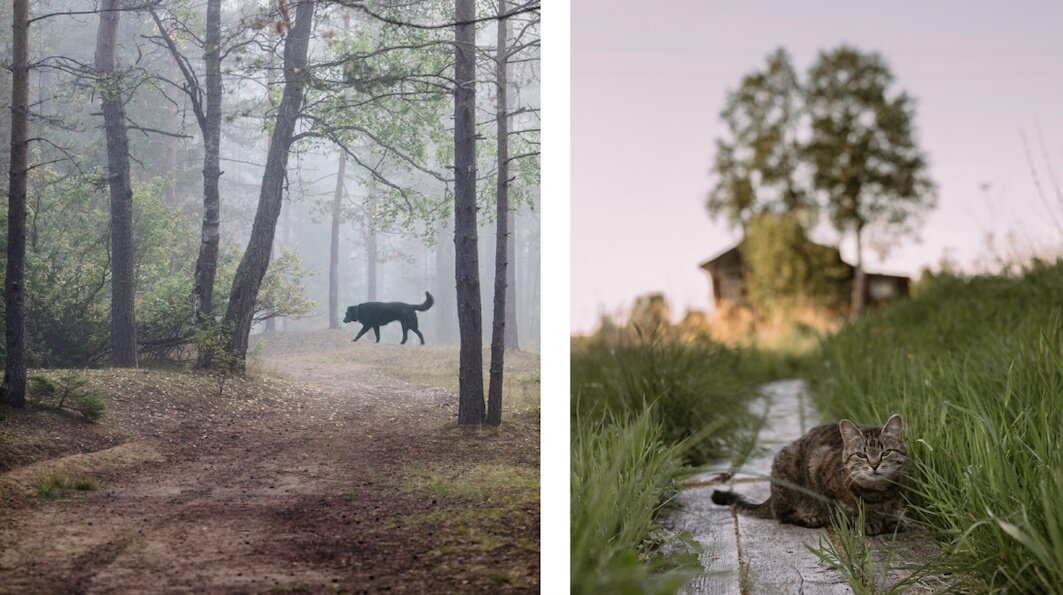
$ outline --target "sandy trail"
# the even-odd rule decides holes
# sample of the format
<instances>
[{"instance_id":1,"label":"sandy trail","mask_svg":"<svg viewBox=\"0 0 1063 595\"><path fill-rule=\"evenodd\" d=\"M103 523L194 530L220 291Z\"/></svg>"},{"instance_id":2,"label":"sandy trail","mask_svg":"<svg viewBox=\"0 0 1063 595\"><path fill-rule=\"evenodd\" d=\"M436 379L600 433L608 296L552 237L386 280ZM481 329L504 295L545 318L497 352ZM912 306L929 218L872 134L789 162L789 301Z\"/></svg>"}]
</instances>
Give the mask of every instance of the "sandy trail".
<instances>
[{"instance_id":1,"label":"sandy trail","mask_svg":"<svg viewBox=\"0 0 1063 595\"><path fill-rule=\"evenodd\" d=\"M226 422L184 424L179 440L166 441L165 461L108 475L99 491L80 501L40 502L0 513L0 592L131 592L394 591L398 592L532 590L537 586L538 555L508 543L503 536L524 533L538 541L537 510L534 525L502 515L492 521L501 544L489 549L450 547L457 538L451 529L433 521L435 508L463 505L400 489L403 475L410 465L443 465L453 459L474 459L507 441L500 435L471 436L447 426L454 419L454 397L441 389L417 386L393 380L363 364L316 361L314 356L267 354L259 357L262 370L284 370L284 377L305 390L254 414L235 414ZM483 570L497 565L527 576L526 581L499 580ZM538 467L537 449L518 464Z\"/></svg>"}]
</instances>

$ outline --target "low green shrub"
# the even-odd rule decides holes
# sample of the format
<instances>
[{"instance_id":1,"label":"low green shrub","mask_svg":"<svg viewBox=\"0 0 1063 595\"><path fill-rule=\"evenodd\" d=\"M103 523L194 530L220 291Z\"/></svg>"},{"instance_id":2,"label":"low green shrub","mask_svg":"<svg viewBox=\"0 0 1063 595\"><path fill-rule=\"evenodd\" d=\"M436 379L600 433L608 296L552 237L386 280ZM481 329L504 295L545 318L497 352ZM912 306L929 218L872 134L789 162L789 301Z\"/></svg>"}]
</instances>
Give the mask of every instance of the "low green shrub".
<instances>
[{"instance_id":1,"label":"low green shrub","mask_svg":"<svg viewBox=\"0 0 1063 595\"><path fill-rule=\"evenodd\" d=\"M89 421L94 422L102 418L106 410L106 404L97 390L86 389L89 381L72 372L64 372L56 379L46 375L34 375L29 377L28 396L30 400L42 405L59 409L68 409L73 411Z\"/></svg>"}]
</instances>

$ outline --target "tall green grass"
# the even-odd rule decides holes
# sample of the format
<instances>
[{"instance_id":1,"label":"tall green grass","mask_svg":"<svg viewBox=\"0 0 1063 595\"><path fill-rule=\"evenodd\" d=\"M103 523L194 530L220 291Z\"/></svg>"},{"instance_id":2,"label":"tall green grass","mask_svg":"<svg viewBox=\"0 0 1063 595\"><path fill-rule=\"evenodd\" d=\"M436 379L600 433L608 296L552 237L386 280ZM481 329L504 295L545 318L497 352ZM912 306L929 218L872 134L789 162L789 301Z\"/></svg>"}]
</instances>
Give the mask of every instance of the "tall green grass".
<instances>
[{"instance_id":1,"label":"tall green grass","mask_svg":"<svg viewBox=\"0 0 1063 595\"><path fill-rule=\"evenodd\" d=\"M915 516L945 548L947 565L974 582L965 588L1020 592L1063 593L1063 263L1031 269L1020 278L939 279L913 299L868 316L823 343L821 364L810 374L814 396L823 414L835 418L845 416L871 423L898 412L904 416L913 465L912 506Z\"/></svg>"},{"instance_id":2,"label":"tall green grass","mask_svg":"<svg viewBox=\"0 0 1063 595\"><path fill-rule=\"evenodd\" d=\"M572 589L573 593L630 592L673 592L699 567L692 549L679 547L686 555L661 555L651 547L657 517L674 493L676 481L694 465L725 457L749 440L759 418L749 408L758 383L780 373L782 363L754 352L741 352L707 341L689 343L656 335L645 338L627 338L612 342L596 340L574 342L572 360L572 406L571 531Z\"/></svg>"},{"instance_id":3,"label":"tall green grass","mask_svg":"<svg viewBox=\"0 0 1063 595\"><path fill-rule=\"evenodd\" d=\"M645 338L623 339L615 343L590 341L573 344L571 376L574 412L592 418L648 411L652 420L660 425L663 439L669 443L689 442L683 456L694 465L725 457L730 446L754 425L755 419L748 402L755 396L757 384L784 375L788 363L752 349L735 349L707 340L683 342L655 335Z\"/></svg>"},{"instance_id":4,"label":"tall green grass","mask_svg":"<svg viewBox=\"0 0 1063 595\"><path fill-rule=\"evenodd\" d=\"M578 416L574 422L571 477L571 508L572 512L571 559L572 592L578 594L616 592L673 593L690 575L692 560L673 560L643 551L644 542L656 525L655 519L675 489L674 483L683 469L682 444L669 444L664 441L660 425L652 421L648 410L620 420L611 414L594 420Z\"/></svg>"}]
</instances>

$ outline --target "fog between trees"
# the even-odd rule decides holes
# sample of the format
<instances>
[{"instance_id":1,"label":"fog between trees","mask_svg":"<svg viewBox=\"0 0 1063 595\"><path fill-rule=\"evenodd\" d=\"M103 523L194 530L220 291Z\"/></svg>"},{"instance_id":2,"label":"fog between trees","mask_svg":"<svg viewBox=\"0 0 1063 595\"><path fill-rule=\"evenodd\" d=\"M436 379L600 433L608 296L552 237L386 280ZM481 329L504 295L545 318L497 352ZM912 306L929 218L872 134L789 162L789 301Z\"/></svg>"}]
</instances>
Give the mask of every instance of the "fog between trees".
<instances>
[{"instance_id":1,"label":"fog between trees","mask_svg":"<svg viewBox=\"0 0 1063 595\"><path fill-rule=\"evenodd\" d=\"M454 172L455 3L433 1L402 3L172 1L119 3L49 2L30 6L28 72L25 311L25 358L28 366L136 365L116 352L119 335L133 339L138 360L186 359L213 349L227 352L242 363L248 337L239 328L249 321L251 334L329 328L330 252L335 251L335 311L367 300L422 302L427 289L437 304L420 319L428 343L456 343L459 335L455 292ZM506 2L473 6L475 33L475 194L482 337L490 339L496 241L498 57L506 59L508 180L512 276L507 337L525 347L539 343L539 254L538 141L539 117L538 4ZM100 102L109 97L123 110L131 197L132 254L116 246L114 196L121 130L104 124ZM115 332L112 303L126 285L135 293L135 327ZM3 60L13 62L13 13L1 8ZM107 72L108 56L100 19L114 25L113 73ZM507 16L506 52L497 52L499 13ZM3 71L0 96L12 98L12 73ZM0 113L0 134L12 135L11 111ZM382 328L382 342L398 342L399 328ZM124 256L129 256L131 274L115 273ZM264 276L255 259L270 258Z\"/></svg>"}]
</instances>

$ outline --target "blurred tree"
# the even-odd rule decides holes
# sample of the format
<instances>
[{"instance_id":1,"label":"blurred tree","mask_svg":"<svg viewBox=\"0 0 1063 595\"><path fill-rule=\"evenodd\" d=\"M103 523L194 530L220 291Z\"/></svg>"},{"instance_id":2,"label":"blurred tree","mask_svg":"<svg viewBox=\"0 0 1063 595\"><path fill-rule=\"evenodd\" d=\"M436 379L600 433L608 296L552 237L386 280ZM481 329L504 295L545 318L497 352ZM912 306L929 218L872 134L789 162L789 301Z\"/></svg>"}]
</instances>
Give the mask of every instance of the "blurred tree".
<instances>
[{"instance_id":1,"label":"blurred tree","mask_svg":"<svg viewBox=\"0 0 1063 595\"><path fill-rule=\"evenodd\" d=\"M721 116L727 128L727 136L716 140L717 151L713 168L718 180L710 193L706 206L710 214L744 230L758 212L785 212L801 210L810 217L812 210L808 194L799 187L795 177L800 159L797 133L801 109L799 84L787 52L780 48L769 56L764 70L752 72L743 78L737 90L730 93Z\"/></svg>"},{"instance_id":2,"label":"blurred tree","mask_svg":"<svg viewBox=\"0 0 1063 595\"><path fill-rule=\"evenodd\" d=\"M836 248L820 245L809 240L798 215L794 213L761 213L750 220L742 247L742 254L746 266L745 287L753 304L768 310L791 307L802 303L819 306L836 307L844 303L848 274L848 270Z\"/></svg>"},{"instance_id":3,"label":"blurred tree","mask_svg":"<svg viewBox=\"0 0 1063 595\"><path fill-rule=\"evenodd\" d=\"M858 315L863 310L865 278L863 262L864 232L869 225L879 225L889 236L896 237L908 231L921 215L935 204L934 185L928 177L926 160L914 137L914 100L904 92L892 93L893 76L884 60L877 53L863 53L851 47L843 46L822 54L810 70L805 90L805 101L811 123L811 137L802 152L812 167L813 186L823 194L832 224L841 233L854 232L857 250L856 272L852 298L852 315Z\"/></svg>"}]
</instances>

